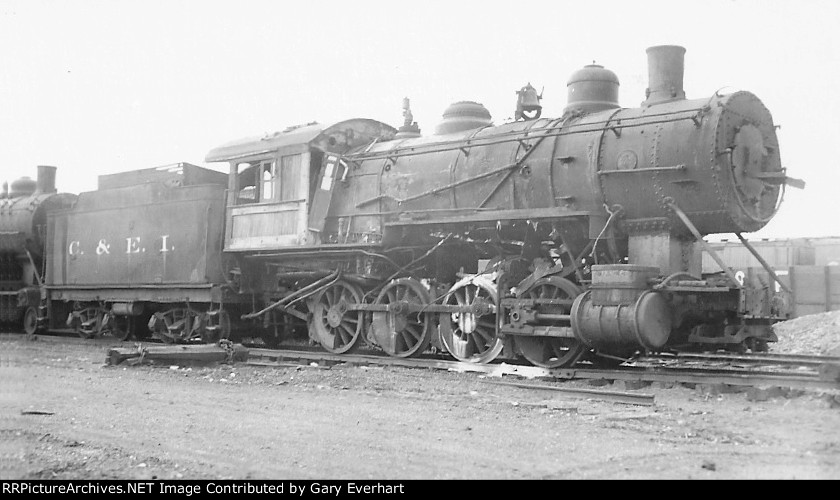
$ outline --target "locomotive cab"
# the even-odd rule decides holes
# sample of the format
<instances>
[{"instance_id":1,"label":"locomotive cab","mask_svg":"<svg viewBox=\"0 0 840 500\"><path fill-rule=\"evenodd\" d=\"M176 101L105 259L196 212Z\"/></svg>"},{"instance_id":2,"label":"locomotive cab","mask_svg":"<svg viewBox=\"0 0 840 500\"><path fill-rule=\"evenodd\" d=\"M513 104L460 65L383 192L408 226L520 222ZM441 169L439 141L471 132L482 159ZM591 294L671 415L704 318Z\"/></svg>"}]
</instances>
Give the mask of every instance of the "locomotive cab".
<instances>
[{"instance_id":1,"label":"locomotive cab","mask_svg":"<svg viewBox=\"0 0 840 500\"><path fill-rule=\"evenodd\" d=\"M372 120L354 119L327 126L314 123L293 127L261 137L239 140L213 149L206 157L206 162L226 162L230 164L226 214L225 250L233 252L273 250L316 245L321 242L320 235L329 206L339 164L336 156L358 146L391 139L396 132L391 126Z\"/></svg>"}]
</instances>

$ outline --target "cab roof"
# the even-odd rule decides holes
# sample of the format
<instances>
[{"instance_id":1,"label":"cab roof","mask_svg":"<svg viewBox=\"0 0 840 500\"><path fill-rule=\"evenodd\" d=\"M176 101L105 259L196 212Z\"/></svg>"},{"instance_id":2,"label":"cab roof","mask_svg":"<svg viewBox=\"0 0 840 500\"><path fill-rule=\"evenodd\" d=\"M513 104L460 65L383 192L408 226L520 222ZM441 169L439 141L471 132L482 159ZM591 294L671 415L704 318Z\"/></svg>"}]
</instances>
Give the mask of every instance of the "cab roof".
<instances>
[{"instance_id":1,"label":"cab roof","mask_svg":"<svg viewBox=\"0 0 840 500\"><path fill-rule=\"evenodd\" d=\"M384 123L371 119L357 118L339 122L331 125L323 125L315 122L288 128L279 132L270 133L260 137L249 137L230 142L210 150L205 158L205 162L227 162L270 153L287 147L305 144L326 152L343 153L350 149L376 141L380 142L392 139L396 133L396 129Z\"/></svg>"}]
</instances>

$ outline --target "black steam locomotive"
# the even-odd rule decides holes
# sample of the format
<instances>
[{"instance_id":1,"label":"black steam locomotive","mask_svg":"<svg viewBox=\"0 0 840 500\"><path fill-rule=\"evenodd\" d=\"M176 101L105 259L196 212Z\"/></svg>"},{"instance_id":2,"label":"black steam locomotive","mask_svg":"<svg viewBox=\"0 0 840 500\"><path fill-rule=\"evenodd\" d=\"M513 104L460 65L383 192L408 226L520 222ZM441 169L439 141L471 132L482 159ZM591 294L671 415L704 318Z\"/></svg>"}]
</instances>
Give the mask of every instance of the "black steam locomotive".
<instances>
[{"instance_id":1,"label":"black steam locomotive","mask_svg":"<svg viewBox=\"0 0 840 500\"><path fill-rule=\"evenodd\" d=\"M613 72L593 64L574 73L568 83L568 104L560 118L541 118L540 96L530 84L519 90L515 121L494 127L484 106L467 100L450 106L432 135L422 135L405 100L405 123L398 129L369 119L353 119L327 126L313 123L223 145L209 152L205 161L228 163L228 176L188 164L101 176L98 190L77 196L48 195L43 187L26 195L46 213L18 230L6 221L7 208L27 204L12 192L1 203L3 270L7 276L35 275L33 279L4 280L3 319L23 321L27 333L69 325L85 337L109 332L119 338L152 335L169 342L258 334L272 346L301 331L329 352L346 353L365 343L396 357L415 356L429 349L445 350L458 360L477 362L520 356L541 367L568 367L588 353L611 359L684 345L760 350L775 339L770 325L787 317L787 288L770 269L739 281L722 260L720 273L702 276L700 268L704 234L758 231L776 214L786 184L798 186L782 169L773 119L757 97L747 92L689 100L683 92L683 47L659 46L648 49L650 87L640 108L621 108L617 101L619 81Z\"/></svg>"}]
</instances>

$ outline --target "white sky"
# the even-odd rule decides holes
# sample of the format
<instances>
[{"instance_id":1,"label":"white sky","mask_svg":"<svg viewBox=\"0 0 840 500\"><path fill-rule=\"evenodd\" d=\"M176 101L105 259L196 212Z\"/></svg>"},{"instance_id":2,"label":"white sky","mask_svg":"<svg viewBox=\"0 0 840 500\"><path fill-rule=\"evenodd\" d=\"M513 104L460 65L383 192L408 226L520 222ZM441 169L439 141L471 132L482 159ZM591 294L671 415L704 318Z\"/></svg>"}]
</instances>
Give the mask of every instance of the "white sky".
<instances>
[{"instance_id":1,"label":"white sky","mask_svg":"<svg viewBox=\"0 0 840 500\"><path fill-rule=\"evenodd\" d=\"M448 103L466 99L484 102L498 124L513 116L516 90L527 82L545 90L543 116L559 116L566 100L566 83L571 73L594 60L615 72L621 81L620 102L623 107L638 107L647 85L646 48L660 43L686 46L685 90L688 98L706 97L721 88L750 90L763 100L779 126L781 158L790 175L807 181L806 191L789 190L778 216L755 237L840 236L840 168L837 149L840 142L840 5L836 0L570 1L416 1L122 0L22 1L0 0L0 180L36 175L36 164L57 165L59 191L76 192L96 189L97 175L184 161L201 165L207 151L225 142L312 121L324 123L360 116L400 126L402 97L410 97L415 118L426 133L432 131Z\"/></svg>"}]
</instances>

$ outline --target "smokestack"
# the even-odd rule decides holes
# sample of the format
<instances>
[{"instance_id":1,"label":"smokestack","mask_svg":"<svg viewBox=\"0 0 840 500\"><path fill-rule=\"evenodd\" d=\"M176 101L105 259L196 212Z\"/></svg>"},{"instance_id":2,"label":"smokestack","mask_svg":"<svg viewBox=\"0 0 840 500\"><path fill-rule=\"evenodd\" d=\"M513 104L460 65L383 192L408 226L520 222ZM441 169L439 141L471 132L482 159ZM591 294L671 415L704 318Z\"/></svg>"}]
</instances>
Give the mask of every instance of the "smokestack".
<instances>
[{"instance_id":1,"label":"smokestack","mask_svg":"<svg viewBox=\"0 0 840 500\"><path fill-rule=\"evenodd\" d=\"M47 194L56 193L55 180L57 167L41 165L37 167L37 192Z\"/></svg>"},{"instance_id":2,"label":"smokestack","mask_svg":"<svg viewBox=\"0 0 840 500\"><path fill-rule=\"evenodd\" d=\"M685 99L685 95L683 87L685 47L670 45L652 46L646 50L648 61L649 84L646 94L646 100L642 104L646 106L664 102Z\"/></svg>"},{"instance_id":3,"label":"smokestack","mask_svg":"<svg viewBox=\"0 0 840 500\"><path fill-rule=\"evenodd\" d=\"M9 183L4 181L2 185L2 190L0 193L0 199L3 199L8 198L9 192Z\"/></svg>"}]
</instances>

